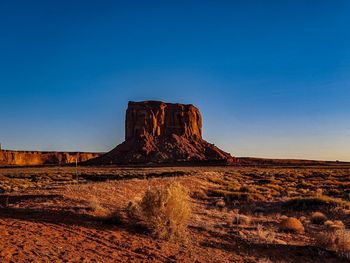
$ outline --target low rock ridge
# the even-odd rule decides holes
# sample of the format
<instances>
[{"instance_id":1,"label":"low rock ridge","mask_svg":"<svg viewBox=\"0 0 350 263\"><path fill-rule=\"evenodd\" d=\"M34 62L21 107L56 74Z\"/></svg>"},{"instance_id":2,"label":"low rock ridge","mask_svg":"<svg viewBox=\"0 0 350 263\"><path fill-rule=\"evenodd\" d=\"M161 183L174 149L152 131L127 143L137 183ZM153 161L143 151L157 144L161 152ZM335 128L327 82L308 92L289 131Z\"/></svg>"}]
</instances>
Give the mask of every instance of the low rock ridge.
<instances>
[{"instance_id":1,"label":"low rock ridge","mask_svg":"<svg viewBox=\"0 0 350 263\"><path fill-rule=\"evenodd\" d=\"M77 152L54 152L32 151L22 151L4 150L0 150L0 166L24 166L47 165L62 165L74 163L77 161L79 162L84 162L91 159L102 155L99 153Z\"/></svg>"}]
</instances>

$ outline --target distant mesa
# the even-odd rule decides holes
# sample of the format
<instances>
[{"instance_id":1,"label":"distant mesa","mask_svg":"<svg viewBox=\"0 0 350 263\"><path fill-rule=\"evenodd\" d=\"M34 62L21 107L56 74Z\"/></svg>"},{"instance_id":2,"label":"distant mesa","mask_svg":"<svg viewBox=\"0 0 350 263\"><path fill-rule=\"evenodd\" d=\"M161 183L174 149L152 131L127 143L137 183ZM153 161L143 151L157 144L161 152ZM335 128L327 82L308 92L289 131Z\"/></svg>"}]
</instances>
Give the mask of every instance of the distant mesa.
<instances>
[{"instance_id":1,"label":"distant mesa","mask_svg":"<svg viewBox=\"0 0 350 263\"><path fill-rule=\"evenodd\" d=\"M53 152L31 151L24 151L2 150L0 148L0 166L25 166L48 165L64 165L71 164L77 162L83 162L101 155L101 153L74 152Z\"/></svg>"},{"instance_id":2,"label":"distant mesa","mask_svg":"<svg viewBox=\"0 0 350 263\"><path fill-rule=\"evenodd\" d=\"M160 101L144 101L142 102L129 102L126 113L125 128L125 141L109 152L101 156L86 162L86 164L96 165L117 164L163 164L186 163L229 164L234 161L234 157L215 146L205 141L202 137L202 118L198 109L194 106L190 104L165 103Z\"/></svg>"},{"instance_id":3,"label":"distant mesa","mask_svg":"<svg viewBox=\"0 0 350 263\"><path fill-rule=\"evenodd\" d=\"M191 105L168 103L157 101L145 101L143 102L129 102L126 113L125 128L125 141L108 153L60 152L22 151L2 150L0 144L0 166L22 166L45 165L65 165L77 162L90 165L99 165L118 164L122 165L145 164L174 164L181 163L216 164L220 165L231 164L235 159L230 154L207 142L202 137L202 118L200 112L195 106Z\"/></svg>"}]
</instances>

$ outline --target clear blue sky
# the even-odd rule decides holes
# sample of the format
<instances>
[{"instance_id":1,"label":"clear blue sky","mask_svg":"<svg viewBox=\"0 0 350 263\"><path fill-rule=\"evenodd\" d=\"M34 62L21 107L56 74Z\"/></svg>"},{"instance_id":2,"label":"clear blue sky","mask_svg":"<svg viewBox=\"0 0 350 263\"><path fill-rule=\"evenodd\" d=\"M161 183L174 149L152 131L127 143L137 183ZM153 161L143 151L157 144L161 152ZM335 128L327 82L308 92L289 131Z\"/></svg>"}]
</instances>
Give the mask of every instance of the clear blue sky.
<instances>
[{"instance_id":1,"label":"clear blue sky","mask_svg":"<svg viewBox=\"0 0 350 263\"><path fill-rule=\"evenodd\" d=\"M350 0L320 1L309 0L221 1L62 1L0 1L0 140L5 148L32 150L61 150L106 151L124 140L124 115L128 100L161 100L169 102L192 103L201 110L204 120L204 138L237 156L350 160Z\"/></svg>"}]
</instances>

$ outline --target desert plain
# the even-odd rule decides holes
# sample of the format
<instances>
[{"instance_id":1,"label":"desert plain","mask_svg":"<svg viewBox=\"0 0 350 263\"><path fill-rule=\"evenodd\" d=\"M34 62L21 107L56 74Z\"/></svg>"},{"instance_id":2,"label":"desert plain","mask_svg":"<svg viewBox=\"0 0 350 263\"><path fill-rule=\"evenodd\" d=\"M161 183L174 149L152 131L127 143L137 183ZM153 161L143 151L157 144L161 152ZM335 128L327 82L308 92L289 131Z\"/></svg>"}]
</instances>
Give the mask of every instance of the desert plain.
<instances>
[{"instance_id":1,"label":"desert plain","mask_svg":"<svg viewBox=\"0 0 350 263\"><path fill-rule=\"evenodd\" d=\"M350 257L350 235L347 229L350 225L350 166L342 165L321 166L253 167L225 166L149 167L85 166L7 167L0 168L0 262L347 262ZM188 191L190 215L183 235L173 239L158 238L145 222L132 220L129 213L130 204L141 199L148 190L175 183L180 184Z\"/></svg>"}]
</instances>

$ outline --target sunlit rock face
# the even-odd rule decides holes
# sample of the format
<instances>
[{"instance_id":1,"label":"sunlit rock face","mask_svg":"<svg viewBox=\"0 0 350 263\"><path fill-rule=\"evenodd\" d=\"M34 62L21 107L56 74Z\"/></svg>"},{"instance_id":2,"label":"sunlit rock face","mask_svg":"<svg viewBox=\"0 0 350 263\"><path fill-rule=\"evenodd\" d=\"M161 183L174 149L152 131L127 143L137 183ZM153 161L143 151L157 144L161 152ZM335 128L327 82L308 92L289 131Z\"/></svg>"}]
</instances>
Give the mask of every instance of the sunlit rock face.
<instances>
[{"instance_id":1,"label":"sunlit rock face","mask_svg":"<svg viewBox=\"0 0 350 263\"><path fill-rule=\"evenodd\" d=\"M150 136L157 137L167 137L174 134L182 137L195 140L202 138L202 119L199 110L192 105L166 103L155 101L147 101L143 102L129 102L126 114L125 135L125 141L134 137Z\"/></svg>"},{"instance_id":2,"label":"sunlit rock face","mask_svg":"<svg viewBox=\"0 0 350 263\"><path fill-rule=\"evenodd\" d=\"M90 159L95 158L101 155L100 153L64 152L52 152L30 151L20 151L4 150L0 150L0 166L23 166L46 165L62 165L69 164L77 162L84 162Z\"/></svg>"},{"instance_id":3,"label":"sunlit rock face","mask_svg":"<svg viewBox=\"0 0 350 263\"><path fill-rule=\"evenodd\" d=\"M95 159L89 160L86 164L145 164L188 163L226 164L232 163L234 158L229 154L221 150L215 146L202 139L202 118L198 109L194 106L190 104L166 103L158 101L144 101L142 102L129 102L126 113L125 126L125 141L108 153Z\"/></svg>"}]
</instances>

